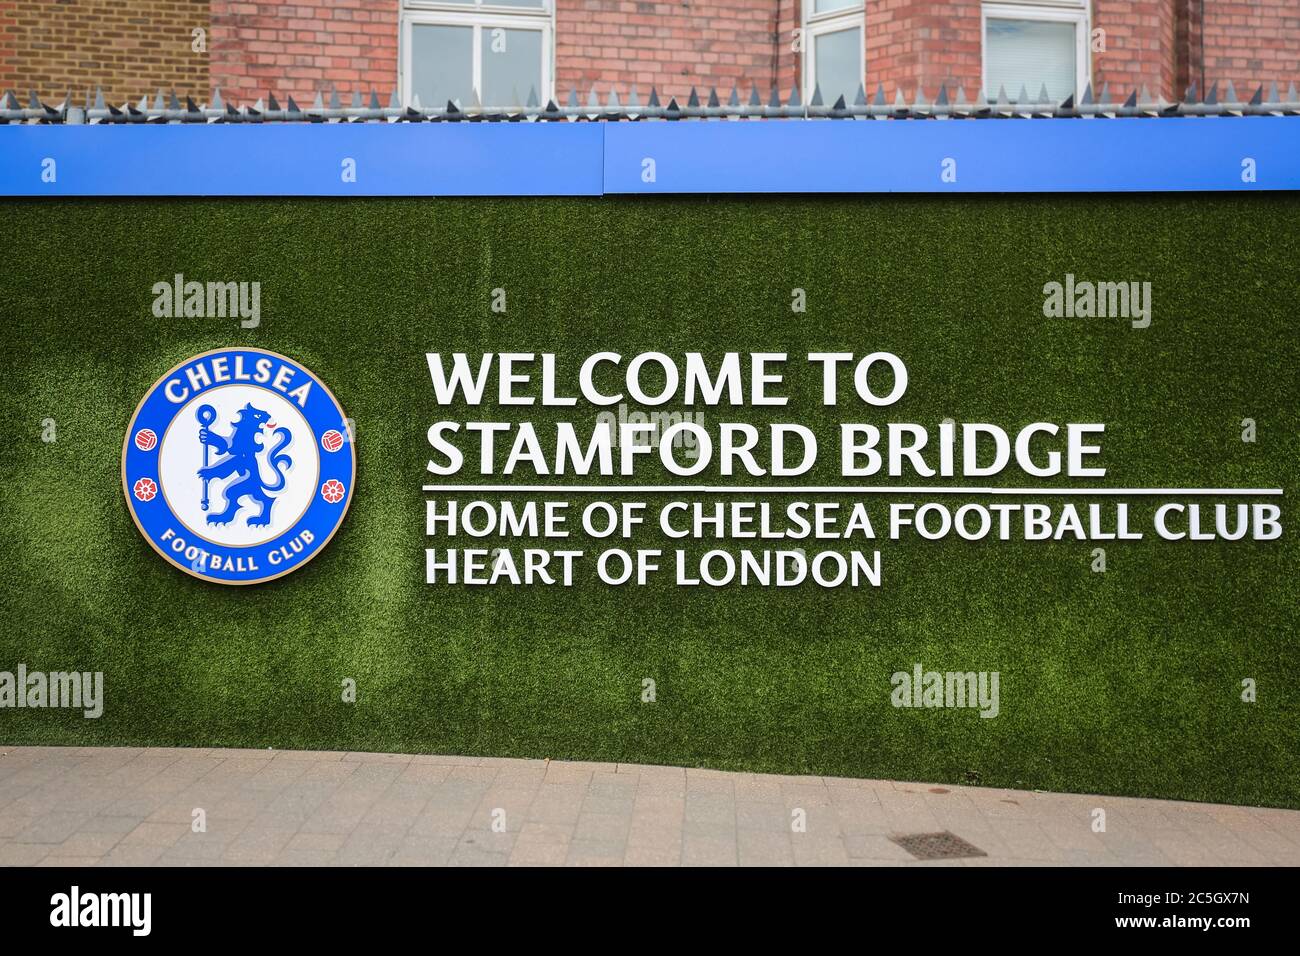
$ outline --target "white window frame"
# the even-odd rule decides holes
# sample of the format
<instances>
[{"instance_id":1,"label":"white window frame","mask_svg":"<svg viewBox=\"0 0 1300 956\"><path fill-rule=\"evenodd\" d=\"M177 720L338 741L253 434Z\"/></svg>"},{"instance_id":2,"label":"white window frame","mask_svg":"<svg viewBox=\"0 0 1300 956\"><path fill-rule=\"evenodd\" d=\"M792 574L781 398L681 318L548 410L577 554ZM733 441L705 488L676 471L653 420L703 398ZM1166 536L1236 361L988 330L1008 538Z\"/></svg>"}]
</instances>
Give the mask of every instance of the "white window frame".
<instances>
[{"instance_id":1,"label":"white window frame","mask_svg":"<svg viewBox=\"0 0 1300 956\"><path fill-rule=\"evenodd\" d=\"M1004 19L1075 23L1076 75L1074 96L1078 99L1091 81L1090 42L1091 33L1089 4L1084 0L1000 0L981 4L981 82L986 96L992 99L999 91L988 89L987 24L988 19ZM1031 98L1037 96L1039 91L1026 89ZM1007 90L1008 96L1018 96L1019 90Z\"/></svg>"},{"instance_id":2,"label":"white window frame","mask_svg":"<svg viewBox=\"0 0 1300 956\"><path fill-rule=\"evenodd\" d=\"M802 87L805 104L810 101L816 86L815 49L815 37L856 27L859 33L859 84L865 89L866 76L865 47L866 42L865 1L855 5L821 13L813 13L814 0L802 0L803 52ZM855 89L846 95L846 105L852 105L852 97L857 94ZM825 106L832 106L835 99L831 99Z\"/></svg>"},{"instance_id":3,"label":"white window frame","mask_svg":"<svg viewBox=\"0 0 1300 956\"><path fill-rule=\"evenodd\" d=\"M411 102L411 30L414 25L473 26L471 87L482 100L482 30L499 28L512 29L529 29L541 32L542 73L537 94L541 107L554 98L554 0L543 0L543 8L525 8L497 5L477 0L473 3L440 3L429 0L405 0L400 9L398 82L404 104ZM446 102L422 103L423 108L443 108ZM526 105L528 91L520 90L520 106ZM468 108L470 104L462 102L461 107Z\"/></svg>"}]
</instances>

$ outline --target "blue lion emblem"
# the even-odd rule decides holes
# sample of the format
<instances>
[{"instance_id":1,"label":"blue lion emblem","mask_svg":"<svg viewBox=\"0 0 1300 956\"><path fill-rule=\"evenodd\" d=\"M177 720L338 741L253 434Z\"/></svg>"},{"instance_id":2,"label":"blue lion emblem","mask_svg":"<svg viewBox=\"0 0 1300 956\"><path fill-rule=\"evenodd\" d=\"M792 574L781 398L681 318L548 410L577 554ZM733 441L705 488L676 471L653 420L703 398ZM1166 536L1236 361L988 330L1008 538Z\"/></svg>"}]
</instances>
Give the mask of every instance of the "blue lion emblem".
<instances>
[{"instance_id":1,"label":"blue lion emblem","mask_svg":"<svg viewBox=\"0 0 1300 956\"><path fill-rule=\"evenodd\" d=\"M204 447L205 463L209 447L224 457L199 469L197 474L204 481L203 508L207 510L208 501L207 490L208 482L238 474L243 476L224 488L224 510L207 516L208 525L227 524L234 520L239 512L241 499L248 498L260 506L260 513L246 517L246 525L250 527L270 525L274 499L271 495L285 488L287 471L292 467L292 459L284 451L293 439L289 428L282 426L274 429L275 441L271 447L263 448L263 429L269 425L270 414L249 404L242 408L233 422L229 436L222 437L210 428L216 412L209 405L199 409L200 424L199 439ZM265 453L267 462L278 476L276 482L269 484L264 482L257 457L258 453Z\"/></svg>"}]
</instances>

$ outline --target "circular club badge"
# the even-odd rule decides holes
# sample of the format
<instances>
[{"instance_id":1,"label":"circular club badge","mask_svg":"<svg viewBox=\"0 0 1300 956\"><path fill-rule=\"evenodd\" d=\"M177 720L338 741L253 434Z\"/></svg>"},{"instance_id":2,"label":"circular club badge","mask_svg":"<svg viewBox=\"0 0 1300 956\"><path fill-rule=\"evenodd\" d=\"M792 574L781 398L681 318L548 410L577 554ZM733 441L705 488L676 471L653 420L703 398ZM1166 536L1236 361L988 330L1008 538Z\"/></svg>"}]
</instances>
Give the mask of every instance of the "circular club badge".
<instances>
[{"instance_id":1,"label":"circular club badge","mask_svg":"<svg viewBox=\"0 0 1300 956\"><path fill-rule=\"evenodd\" d=\"M140 531L159 554L184 571L205 580L234 585L255 584L288 574L311 560L336 533L350 504L355 476L355 455L350 426L333 394L312 372L283 355L258 349L234 348L195 355L160 378L137 407L124 438L123 483L128 506Z\"/></svg>"}]
</instances>

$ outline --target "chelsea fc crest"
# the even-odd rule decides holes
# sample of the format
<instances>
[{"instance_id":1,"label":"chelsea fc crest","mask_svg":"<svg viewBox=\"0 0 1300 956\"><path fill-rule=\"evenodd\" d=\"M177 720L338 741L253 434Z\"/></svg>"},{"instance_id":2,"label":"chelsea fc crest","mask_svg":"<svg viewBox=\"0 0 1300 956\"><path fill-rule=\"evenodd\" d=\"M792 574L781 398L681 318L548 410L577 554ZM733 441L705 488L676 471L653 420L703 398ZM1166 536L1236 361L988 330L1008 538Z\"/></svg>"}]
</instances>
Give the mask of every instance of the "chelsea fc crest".
<instances>
[{"instance_id":1,"label":"chelsea fc crest","mask_svg":"<svg viewBox=\"0 0 1300 956\"><path fill-rule=\"evenodd\" d=\"M313 558L338 530L350 503L355 475L355 456L350 425L333 395L312 372L285 356L259 349L239 348L202 353L174 368L154 384L133 415L124 441L123 480L126 499L136 524L153 548L171 563L196 577L224 584L255 584L288 574Z\"/></svg>"}]
</instances>

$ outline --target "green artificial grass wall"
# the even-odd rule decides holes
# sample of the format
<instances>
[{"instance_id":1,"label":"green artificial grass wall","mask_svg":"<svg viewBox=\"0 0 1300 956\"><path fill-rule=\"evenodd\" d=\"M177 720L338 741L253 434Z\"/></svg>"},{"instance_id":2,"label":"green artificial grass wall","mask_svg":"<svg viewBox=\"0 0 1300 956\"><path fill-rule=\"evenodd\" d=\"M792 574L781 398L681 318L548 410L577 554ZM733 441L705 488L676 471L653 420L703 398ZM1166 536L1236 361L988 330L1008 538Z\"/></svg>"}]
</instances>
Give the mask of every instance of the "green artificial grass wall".
<instances>
[{"instance_id":1,"label":"green artificial grass wall","mask_svg":"<svg viewBox=\"0 0 1300 956\"><path fill-rule=\"evenodd\" d=\"M0 202L4 254L0 496L0 670L103 670L106 712L96 721L68 711L0 710L0 740L11 743L226 746L401 751L583 759L921 780L1300 807L1300 609L1296 536L1288 521L1300 459L1295 288L1300 197L1179 196L382 200ZM1274 542L1107 542L1107 573L1091 571L1093 542L882 542L882 588L676 588L667 573L647 587L473 587L424 584L424 534L425 430L440 418L557 421L566 409L439 409L430 390L425 351L554 351L565 369L601 351L788 351L790 409L702 409L706 421L805 421L827 438L813 482L836 483L835 430L839 421L1106 422L1104 486L1282 486L1284 537ZM189 578L157 556L133 526L119 485L122 437L135 405L163 371L201 351L239 344L284 352L319 374L357 423L358 483L341 532L311 564L281 580L247 589ZM906 398L891 410L822 409L808 351L897 352L912 376ZM261 327L244 331L232 320L153 318L151 286L178 273L195 280L261 281ZM1083 280L1152 281L1153 325L1138 331L1121 319L1044 319L1042 286L1069 273ZM925 669L1000 672L1000 714L891 707L891 673ZM648 529L632 546L677 548ZM490 311L492 289L507 290L507 313ZM791 313L791 289L806 290L807 312ZM1258 441L1241 441L1241 419L1257 420ZM1257 681L1258 701L1242 703L1242 679ZM581 430L595 424L594 408L572 413ZM343 679L357 681L356 703L341 701ZM656 702L641 702L645 677L656 680ZM56 421L57 442L42 442L44 419ZM553 545L598 550L601 543L577 539ZM1034 484L1011 469L1000 480Z\"/></svg>"}]
</instances>

